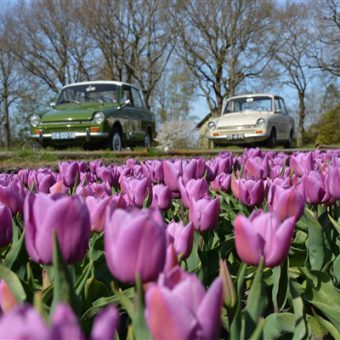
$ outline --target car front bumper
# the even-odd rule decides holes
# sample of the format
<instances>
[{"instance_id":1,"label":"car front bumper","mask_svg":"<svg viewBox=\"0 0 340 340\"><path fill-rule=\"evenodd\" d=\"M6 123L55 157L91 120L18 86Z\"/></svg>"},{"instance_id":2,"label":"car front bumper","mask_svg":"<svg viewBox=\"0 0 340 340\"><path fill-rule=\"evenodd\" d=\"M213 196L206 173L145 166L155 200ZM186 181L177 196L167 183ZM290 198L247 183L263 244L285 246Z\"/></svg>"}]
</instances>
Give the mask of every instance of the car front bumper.
<instances>
[{"instance_id":1,"label":"car front bumper","mask_svg":"<svg viewBox=\"0 0 340 340\"><path fill-rule=\"evenodd\" d=\"M244 144L248 143L261 142L267 140L270 136L269 132L265 129L256 128L252 129L244 129L240 128L238 129L222 130L218 129L214 130L208 132L208 139L218 144Z\"/></svg>"},{"instance_id":2,"label":"car front bumper","mask_svg":"<svg viewBox=\"0 0 340 340\"><path fill-rule=\"evenodd\" d=\"M73 131L67 132L63 131L59 132L44 132L43 129L39 130L39 133L31 133L30 138L37 140L41 142L46 141L56 141L54 142L63 141L84 140L88 142L92 140L96 140L105 139L110 135L106 132L93 132L88 128L84 131ZM58 137L58 133L59 135L61 137Z\"/></svg>"}]
</instances>

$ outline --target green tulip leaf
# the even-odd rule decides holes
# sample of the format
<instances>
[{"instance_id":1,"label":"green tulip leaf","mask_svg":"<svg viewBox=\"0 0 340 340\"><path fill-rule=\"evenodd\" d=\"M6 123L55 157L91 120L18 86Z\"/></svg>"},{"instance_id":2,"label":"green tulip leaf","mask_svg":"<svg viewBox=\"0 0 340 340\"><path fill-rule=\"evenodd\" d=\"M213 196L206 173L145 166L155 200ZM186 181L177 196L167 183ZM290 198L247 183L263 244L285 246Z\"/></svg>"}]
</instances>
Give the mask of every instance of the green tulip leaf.
<instances>
[{"instance_id":1,"label":"green tulip leaf","mask_svg":"<svg viewBox=\"0 0 340 340\"><path fill-rule=\"evenodd\" d=\"M267 304L267 297L264 291L263 276L264 260L262 259L257 268L254 279L251 286L249 293L245 310L250 317L250 318L256 325L259 318L262 314Z\"/></svg>"},{"instance_id":2,"label":"green tulip leaf","mask_svg":"<svg viewBox=\"0 0 340 340\"><path fill-rule=\"evenodd\" d=\"M81 276L78 279L75 285L75 290L77 295L80 295L83 290L85 286L87 281L91 275L93 268L93 262L91 261L84 267L86 268L83 268Z\"/></svg>"},{"instance_id":3,"label":"green tulip leaf","mask_svg":"<svg viewBox=\"0 0 340 340\"><path fill-rule=\"evenodd\" d=\"M265 320L263 330L263 339L269 339L273 340L277 339L292 338L294 333L295 325L295 315L291 313L275 313L269 315Z\"/></svg>"},{"instance_id":4,"label":"green tulip leaf","mask_svg":"<svg viewBox=\"0 0 340 340\"><path fill-rule=\"evenodd\" d=\"M306 268L302 268L300 269L306 277L306 287L304 297L307 301L323 313L336 328L340 330L340 290L335 287L334 286L331 279L329 275L319 271L310 271Z\"/></svg>"},{"instance_id":5,"label":"green tulip leaf","mask_svg":"<svg viewBox=\"0 0 340 340\"><path fill-rule=\"evenodd\" d=\"M133 327L134 337L136 340L140 339L151 340L152 338L146 323L144 316L144 294L143 285L142 281L139 276L136 279L136 305L135 312L133 318Z\"/></svg>"},{"instance_id":6,"label":"green tulip leaf","mask_svg":"<svg viewBox=\"0 0 340 340\"><path fill-rule=\"evenodd\" d=\"M328 215L328 217L330 221L339 234L340 234L340 223L334 219L331 215Z\"/></svg>"},{"instance_id":7,"label":"green tulip leaf","mask_svg":"<svg viewBox=\"0 0 340 340\"><path fill-rule=\"evenodd\" d=\"M317 321L324 327L335 340L340 340L340 331L330 322L318 315L314 312L314 316ZM323 337L324 334L321 334L320 337ZM318 335L317 333L316 335Z\"/></svg>"},{"instance_id":8,"label":"green tulip leaf","mask_svg":"<svg viewBox=\"0 0 340 340\"><path fill-rule=\"evenodd\" d=\"M289 284L289 288L293 306L295 318L295 323L294 334L292 339L295 340L305 339L310 338L311 332L307 322L306 315L304 308L304 304L299 291L299 287L294 280L290 280Z\"/></svg>"},{"instance_id":9,"label":"green tulip leaf","mask_svg":"<svg viewBox=\"0 0 340 340\"><path fill-rule=\"evenodd\" d=\"M283 309L285 305L287 300L289 287L288 284L288 271L289 265L288 263L289 259L287 258L285 262L280 266L277 266L272 269L273 282L272 299L274 305L274 309L275 311L279 311Z\"/></svg>"},{"instance_id":10,"label":"green tulip leaf","mask_svg":"<svg viewBox=\"0 0 340 340\"><path fill-rule=\"evenodd\" d=\"M15 263L20 263L20 265L28 261L28 258L26 250L24 246L24 241L25 237L23 232L18 240L13 242L13 243L3 262L5 266L9 269L12 269Z\"/></svg>"},{"instance_id":11,"label":"green tulip leaf","mask_svg":"<svg viewBox=\"0 0 340 340\"><path fill-rule=\"evenodd\" d=\"M107 286L102 282L98 280L93 276L92 276L86 281L85 288L85 300L84 302L85 308L89 308L95 300L96 300L101 297L106 297L110 295L110 292Z\"/></svg>"},{"instance_id":12,"label":"green tulip leaf","mask_svg":"<svg viewBox=\"0 0 340 340\"><path fill-rule=\"evenodd\" d=\"M0 279L6 280L5 281L18 302L21 303L25 301L26 301L27 296L22 284L20 280L14 272L4 266L4 265L0 264Z\"/></svg>"},{"instance_id":13,"label":"green tulip leaf","mask_svg":"<svg viewBox=\"0 0 340 340\"><path fill-rule=\"evenodd\" d=\"M308 238L306 242L307 247L308 251L309 261L310 268L313 270L321 270L325 261L325 251L324 236L322 227L315 217L314 218L313 212L308 209L305 209L304 216L308 222Z\"/></svg>"},{"instance_id":14,"label":"green tulip leaf","mask_svg":"<svg viewBox=\"0 0 340 340\"><path fill-rule=\"evenodd\" d=\"M53 315L54 310L58 303L63 302L68 304L72 306L75 310L79 310L80 306L74 291L72 277L69 269L63 259L59 244L55 231L53 237L54 238L53 261L54 283L53 296L52 307L51 305L50 315Z\"/></svg>"}]
</instances>

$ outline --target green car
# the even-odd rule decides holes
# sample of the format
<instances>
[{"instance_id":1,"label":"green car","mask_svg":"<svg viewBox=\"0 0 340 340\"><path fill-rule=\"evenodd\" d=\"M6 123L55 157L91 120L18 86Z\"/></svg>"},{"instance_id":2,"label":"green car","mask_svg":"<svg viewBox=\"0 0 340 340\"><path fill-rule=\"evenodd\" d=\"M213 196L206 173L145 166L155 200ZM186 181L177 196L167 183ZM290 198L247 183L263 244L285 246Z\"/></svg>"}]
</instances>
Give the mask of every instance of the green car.
<instances>
[{"instance_id":1,"label":"green car","mask_svg":"<svg viewBox=\"0 0 340 340\"><path fill-rule=\"evenodd\" d=\"M63 87L55 103L50 103L51 109L43 113L30 115L29 120L31 127L30 137L43 146L70 146L75 145L92 146L106 146L116 151L120 151L125 146L143 145L150 148L155 134L155 116L146 109L141 92L135 87L127 83L115 81L92 81L71 84Z\"/></svg>"}]
</instances>

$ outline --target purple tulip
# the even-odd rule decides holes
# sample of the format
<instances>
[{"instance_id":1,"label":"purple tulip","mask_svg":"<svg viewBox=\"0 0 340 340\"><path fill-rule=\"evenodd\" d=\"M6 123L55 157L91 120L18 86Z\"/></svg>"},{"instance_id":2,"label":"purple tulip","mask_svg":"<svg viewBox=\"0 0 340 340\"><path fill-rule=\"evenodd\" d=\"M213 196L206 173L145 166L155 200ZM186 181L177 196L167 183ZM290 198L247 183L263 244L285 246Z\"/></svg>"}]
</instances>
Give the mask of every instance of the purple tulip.
<instances>
[{"instance_id":1,"label":"purple tulip","mask_svg":"<svg viewBox=\"0 0 340 340\"><path fill-rule=\"evenodd\" d=\"M152 200L151 207L155 208L159 208L161 210L166 210L170 208L172 201L172 193L170 189L166 186L162 184L157 184L159 185L154 185L152 191Z\"/></svg>"},{"instance_id":2,"label":"purple tulip","mask_svg":"<svg viewBox=\"0 0 340 340\"><path fill-rule=\"evenodd\" d=\"M105 223L104 238L104 244L106 260L110 271L116 278L123 282L129 283L133 283L138 273L144 282L155 280L164 267L166 252L166 241L165 224L159 211L151 209L135 210L127 211L120 209L116 209L107 214Z\"/></svg>"},{"instance_id":3,"label":"purple tulip","mask_svg":"<svg viewBox=\"0 0 340 340\"><path fill-rule=\"evenodd\" d=\"M237 179L233 177L231 182L231 186L234 196L239 200L245 205L249 206L253 206L258 205L262 203L264 198L264 185L263 180L257 180L257 181L250 179L244 180L246 179Z\"/></svg>"},{"instance_id":4,"label":"purple tulip","mask_svg":"<svg viewBox=\"0 0 340 340\"><path fill-rule=\"evenodd\" d=\"M180 160L174 161L176 162L171 162L167 160L165 160L164 162L163 160L164 180L165 184L169 187L172 192L179 192L179 186L178 182L181 175L182 177L182 164Z\"/></svg>"},{"instance_id":5,"label":"purple tulip","mask_svg":"<svg viewBox=\"0 0 340 340\"><path fill-rule=\"evenodd\" d=\"M114 305L110 305L104 309L100 312L99 312L94 321L93 327L92 328L90 340L96 340L115 339L115 334L118 328L120 320L119 313L117 309Z\"/></svg>"},{"instance_id":6,"label":"purple tulip","mask_svg":"<svg viewBox=\"0 0 340 340\"><path fill-rule=\"evenodd\" d=\"M220 278L216 278L206 293L203 286L195 275L189 275L172 289L163 286L153 285L146 291L146 301L145 318L153 339L157 340L160 339L218 339L220 328L220 316L223 298L223 293L222 282ZM167 323L167 327L164 327L164 319Z\"/></svg>"},{"instance_id":7,"label":"purple tulip","mask_svg":"<svg viewBox=\"0 0 340 340\"><path fill-rule=\"evenodd\" d=\"M290 164L291 168L293 168L296 174L301 177L303 174L312 170L313 170L313 160L312 153L310 152L305 153L301 152L299 153L291 156L290 159Z\"/></svg>"},{"instance_id":8,"label":"purple tulip","mask_svg":"<svg viewBox=\"0 0 340 340\"><path fill-rule=\"evenodd\" d=\"M241 260L251 265L257 265L260 261L261 257L264 257L265 265L269 267L273 267L282 263L287 256L292 236L294 231L295 221L295 217L290 217L282 223L276 215L272 213L264 213L260 210L252 213L249 218L241 215L237 216L234 222L235 243L237 252Z\"/></svg>"},{"instance_id":9,"label":"purple tulip","mask_svg":"<svg viewBox=\"0 0 340 340\"><path fill-rule=\"evenodd\" d=\"M5 205L11 210L12 214L12 215L16 215L18 213L22 213L23 211L23 205L25 194L24 190L21 183L19 182L11 182L6 186L4 186L0 185L0 203L4 204Z\"/></svg>"},{"instance_id":10,"label":"purple tulip","mask_svg":"<svg viewBox=\"0 0 340 340\"><path fill-rule=\"evenodd\" d=\"M164 179L163 162L159 160L148 160L142 164L144 176L149 177L152 182L155 183L159 183L164 181Z\"/></svg>"},{"instance_id":11,"label":"purple tulip","mask_svg":"<svg viewBox=\"0 0 340 340\"><path fill-rule=\"evenodd\" d=\"M246 175L246 177L248 177L256 179L264 179L269 176L269 171L270 173L269 166L268 157L267 155L263 158L259 157L249 158L246 160L244 168L244 172Z\"/></svg>"},{"instance_id":12,"label":"purple tulip","mask_svg":"<svg viewBox=\"0 0 340 340\"><path fill-rule=\"evenodd\" d=\"M219 173L211 183L211 189L217 192L221 192L221 191L225 192L229 192L231 187L231 175L229 174L223 173Z\"/></svg>"},{"instance_id":13,"label":"purple tulip","mask_svg":"<svg viewBox=\"0 0 340 340\"><path fill-rule=\"evenodd\" d=\"M0 247L2 247L6 246L12 242L13 234L12 221L12 217L11 210L6 206L0 203Z\"/></svg>"},{"instance_id":14,"label":"purple tulip","mask_svg":"<svg viewBox=\"0 0 340 340\"><path fill-rule=\"evenodd\" d=\"M174 247L178 257L180 255L183 260L189 257L192 250L193 244L194 234L194 230L192 222L185 226L182 222L177 223L172 221L167 228L167 233L169 237L169 241L174 244Z\"/></svg>"},{"instance_id":15,"label":"purple tulip","mask_svg":"<svg viewBox=\"0 0 340 340\"><path fill-rule=\"evenodd\" d=\"M190 204L190 199L198 200L204 198L208 198L209 196L209 186L206 180L202 178L200 179L193 179L189 180L184 186L182 179L180 177L179 182L179 187L181 195L182 202L184 207L189 208Z\"/></svg>"},{"instance_id":16,"label":"purple tulip","mask_svg":"<svg viewBox=\"0 0 340 340\"><path fill-rule=\"evenodd\" d=\"M203 177L206 169L205 163L203 159L201 158L196 158L198 159L193 159L186 161L182 161L182 175L183 181L186 185L191 179L197 179Z\"/></svg>"},{"instance_id":17,"label":"purple tulip","mask_svg":"<svg viewBox=\"0 0 340 340\"><path fill-rule=\"evenodd\" d=\"M78 339L80 340L85 339L84 335L80 327L79 322L77 318L69 305L63 303L59 303L56 307L55 311L53 312L49 338L52 339L65 340L74 339Z\"/></svg>"},{"instance_id":18,"label":"purple tulip","mask_svg":"<svg viewBox=\"0 0 340 340\"><path fill-rule=\"evenodd\" d=\"M212 181L216 176L217 176L222 173L229 174L231 173L233 164L233 158L231 153L229 152L222 152L217 157L210 159L212 160L207 161L207 167L210 171L211 172L210 177L208 173L208 175Z\"/></svg>"},{"instance_id":19,"label":"purple tulip","mask_svg":"<svg viewBox=\"0 0 340 340\"><path fill-rule=\"evenodd\" d=\"M86 253L88 246L90 231L90 216L86 204L77 196L70 197L64 196L51 196L43 194L28 194L25 201L24 208L25 240L27 250L34 262L45 264L51 264L53 252L53 231L56 232L64 260L68 263L74 263L83 259Z\"/></svg>"},{"instance_id":20,"label":"purple tulip","mask_svg":"<svg viewBox=\"0 0 340 340\"><path fill-rule=\"evenodd\" d=\"M116 205L112 199L112 197L107 197L103 199L99 199L94 197L95 196L88 196L86 199L86 204L88 208L90 215L91 226L91 230L97 232L102 232L104 229L104 225L105 215L108 207L116 207Z\"/></svg>"},{"instance_id":21,"label":"purple tulip","mask_svg":"<svg viewBox=\"0 0 340 340\"><path fill-rule=\"evenodd\" d=\"M204 198L196 201L191 199L190 203L189 212L189 219L193 224L194 228L202 232L204 231L213 230L217 226L220 210L220 200L218 196L217 198L213 199Z\"/></svg>"},{"instance_id":22,"label":"purple tulip","mask_svg":"<svg viewBox=\"0 0 340 340\"><path fill-rule=\"evenodd\" d=\"M325 181L324 181L326 189L329 194L334 197L335 200L340 200L340 166L335 166L331 165L326 169Z\"/></svg>"},{"instance_id":23,"label":"purple tulip","mask_svg":"<svg viewBox=\"0 0 340 340\"><path fill-rule=\"evenodd\" d=\"M59 163L59 172L62 178L65 185L70 188L79 183L80 179L80 171L79 164L76 162L66 162L64 161Z\"/></svg>"},{"instance_id":24,"label":"purple tulip","mask_svg":"<svg viewBox=\"0 0 340 340\"><path fill-rule=\"evenodd\" d=\"M304 209L304 199L298 191L293 187L286 189L278 185L272 184L268 196L268 202L270 210L276 214L281 221L283 221L290 217L295 217L296 221L303 215Z\"/></svg>"},{"instance_id":25,"label":"purple tulip","mask_svg":"<svg viewBox=\"0 0 340 340\"><path fill-rule=\"evenodd\" d=\"M319 204L328 201L329 197L326 191L324 180L324 176L320 172L316 171L311 171L302 176L302 185L304 196L306 203L313 204Z\"/></svg>"},{"instance_id":26,"label":"purple tulip","mask_svg":"<svg viewBox=\"0 0 340 340\"><path fill-rule=\"evenodd\" d=\"M0 339L22 339L29 340L44 339L48 339L49 334L48 329L40 315L31 307L29 306L20 305L11 310L10 312L4 315L0 319Z\"/></svg>"},{"instance_id":27,"label":"purple tulip","mask_svg":"<svg viewBox=\"0 0 340 340\"><path fill-rule=\"evenodd\" d=\"M119 185L118 180L119 182L119 173L116 167L111 167L99 166L101 167L96 167L96 174L98 178L105 182L109 183L110 186L118 187Z\"/></svg>"},{"instance_id":28,"label":"purple tulip","mask_svg":"<svg viewBox=\"0 0 340 340\"><path fill-rule=\"evenodd\" d=\"M163 269L163 273L171 272L172 271L174 267L178 266L179 264L176 251L173 244L171 243L167 246L166 251L166 257L165 264Z\"/></svg>"},{"instance_id":29,"label":"purple tulip","mask_svg":"<svg viewBox=\"0 0 340 340\"><path fill-rule=\"evenodd\" d=\"M145 177L146 178L139 179L127 177L121 177L120 181L122 192L127 194L129 200L129 204L137 207L142 208L146 199L151 200L152 196L152 186L149 179Z\"/></svg>"}]
</instances>

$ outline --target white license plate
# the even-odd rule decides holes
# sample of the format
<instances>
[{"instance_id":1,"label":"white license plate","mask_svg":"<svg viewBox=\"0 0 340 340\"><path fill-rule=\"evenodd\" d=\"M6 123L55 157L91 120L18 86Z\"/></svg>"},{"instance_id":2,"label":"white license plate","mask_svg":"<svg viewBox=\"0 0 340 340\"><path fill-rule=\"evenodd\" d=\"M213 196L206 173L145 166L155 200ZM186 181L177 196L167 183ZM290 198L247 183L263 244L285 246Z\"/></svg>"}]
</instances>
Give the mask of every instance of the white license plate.
<instances>
[{"instance_id":1,"label":"white license plate","mask_svg":"<svg viewBox=\"0 0 340 340\"><path fill-rule=\"evenodd\" d=\"M229 134L231 135L227 135L226 138L226 139L231 140L235 140L244 139L244 134Z\"/></svg>"},{"instance_id":2,"label":"white license plate","mask_svg":"<svg viewBox=\"0 0 340 340\"><path fill-rule=\"evenodd\" d=\"M58 140L73 139L75 138L75 132L56 132L51 134L51 138L54 140Z\"/></svg>"}]
</instances>

